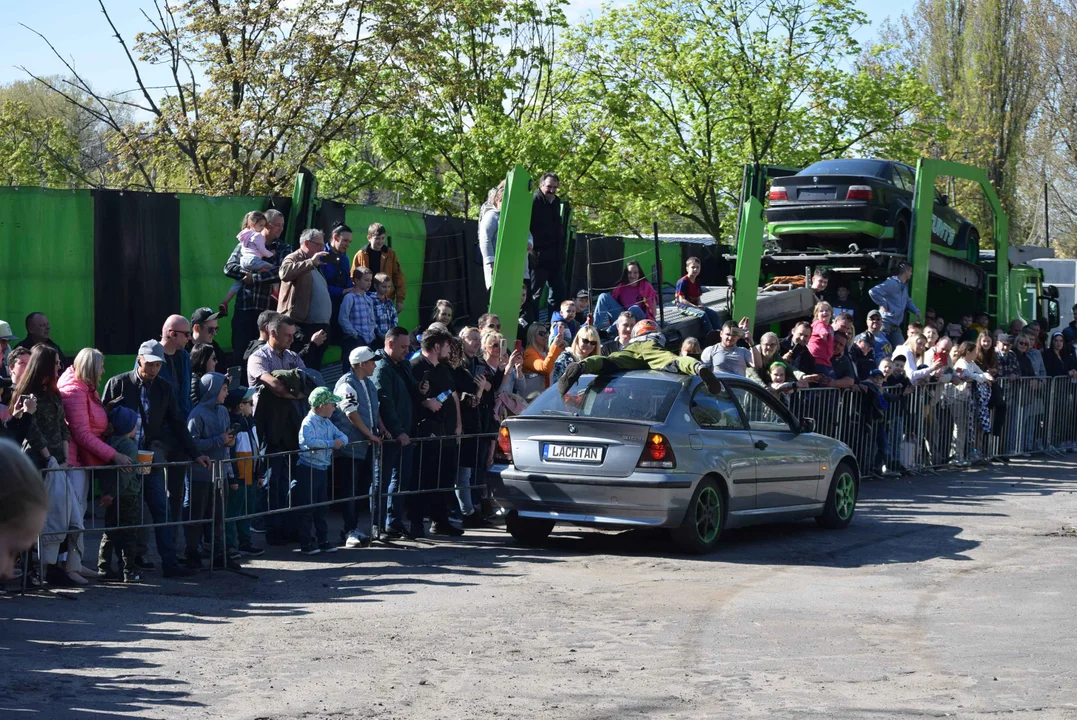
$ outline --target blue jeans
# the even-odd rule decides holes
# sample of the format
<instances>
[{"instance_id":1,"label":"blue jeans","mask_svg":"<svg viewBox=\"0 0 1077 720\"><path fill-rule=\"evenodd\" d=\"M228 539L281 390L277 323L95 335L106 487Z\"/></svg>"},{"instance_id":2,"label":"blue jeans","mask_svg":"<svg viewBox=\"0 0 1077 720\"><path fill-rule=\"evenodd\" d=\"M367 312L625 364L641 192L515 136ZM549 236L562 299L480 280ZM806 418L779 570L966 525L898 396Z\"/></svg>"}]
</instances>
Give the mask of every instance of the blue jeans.
<instances>
[{"instance_id":1,"label":"blue jeans","mask_svg":"<svg viewBox=\"0 0 1077 720\"><path fill-rule=\"evenodd\" d=\"M457 469L456 486L456 495L461 513L466 516L471 514L475 511L470 486L470 482L474 469L469 467L460 467Z\"/></svg>"},{"instance_id":2,"label":"blue jeans","mask_svg":"<svg viewBox=\"0 0 1077 720\"><path fill-rule=\"evenodd\" d=\"M268 490L267 509L272 511L289 507L289 494L290 482L294 476L295 456L277 456L268 458L266 475ZM275 540L279 538L281 542L288 542L288 537L295 530L295 515L291 513L279 513L266 516L266 530L273 533Z\"/></svg>"},{"instance_id":3,"label":"blue jeans","mask_svg":"<svg viewBox=\"0 0 1077 720\"><path fill-rule=\"evenodd\" d=\"M327 470L298 464L290 488L293 507L299 508L297 515L298 532L301 545L320 544L326 543L328 528L325 518L326 509L324 505L311 508L306 506L328 502L327 481Z\"/></svg>"},{"instance_id":4,"label":"blue jeans","mask_svg":"<svg viewBox=\"0 0 1077 720\"><path fill-rule=\"evenodd\" d=\"M154 523L161 523L179 520L179 517L169 518L168 509L169 505L163 468L153 468L144 481L144 501L149 508L151 517ZM177 566L177 561L174 540L175 530L173 526L154 528L157 549L164 567Z\"/></svg>"},{"instance_id":5,"label":"blue jeans","mask_svg":"<svg viewBox=\"0 0 1077 720\"><path fill-rule=\"evenodd\" d=\"M904 344L905 339L902 333L900 325L886 322L884 322L883 328L883 332L889 341L893 349Z\"/></svg>"},{"instance_id":6,"label":"blue jeans","mask_svg":"<svg viewBox=\"0 0 1077 720\"><path fill-rule=\"evenodd\" d=\"M413 475L414 443L402 448L397 442L383 444L381 474L382 486L387 485L388 496L387 500L386 527L391 523L402 524L406 522L409 505L409 496L394 497L394 493L416 490Z\"/></svg>"},{"instance_id":7,"label":"blue jeans","mask_svg":"<svg viewBox=\"0 0 1077 720\"><path fill-rule=\"evenodd\" d=\"M609 293L604 293L598 296L595 304L594 321L597 329L605 329L614 324L618 315L626 309ZM643 309L637 305L626 308L635 316L637 321L644 320L647 316Z\"/></svg>"},{"instance_id":8,"label":"blue jeans","mask_svg":"<svg viewBox=\"0 0 1077 720\"><path fill-rule=\"evenodd\" d=\"M720 329L722 324L719 316L717 312L710 308L703 307L699 308L682 304L678 304L678 308L684 313L700 320L703 337L699 338L702 341L708 333Z\"/></svg>"}]
</instances>

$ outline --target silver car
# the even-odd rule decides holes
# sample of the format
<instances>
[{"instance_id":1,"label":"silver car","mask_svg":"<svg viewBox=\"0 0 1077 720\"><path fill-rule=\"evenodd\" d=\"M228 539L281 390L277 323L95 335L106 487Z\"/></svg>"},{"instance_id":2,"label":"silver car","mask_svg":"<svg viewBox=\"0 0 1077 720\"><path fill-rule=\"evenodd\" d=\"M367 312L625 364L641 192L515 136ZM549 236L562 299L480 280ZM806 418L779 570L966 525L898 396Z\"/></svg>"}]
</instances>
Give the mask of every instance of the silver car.
<instances>
[{"instance_id":1,"label":"silver car","mask_svg":"<svg viewBox=\"0 0 1077 720\"><path fill-rule=\"evenodd\" d=\"M764 388L740 376L718 375L723 390L715 396L698 378L657 371L638 371L615 375L582 377L563 397L554 386L542 394L519 416L508 419L500 426L490 482L495 501L507 511L507 528L516 540L530 545L543 542L557 523L608 528L669 527L677 544L687 552L704 553L714 549L724 529L756 523L812 517L825 527L845 528L853 517L859 489L859 468L851 450L839 441L815 433L812 419L799 420Z\"/></svg>"}]
</instances>

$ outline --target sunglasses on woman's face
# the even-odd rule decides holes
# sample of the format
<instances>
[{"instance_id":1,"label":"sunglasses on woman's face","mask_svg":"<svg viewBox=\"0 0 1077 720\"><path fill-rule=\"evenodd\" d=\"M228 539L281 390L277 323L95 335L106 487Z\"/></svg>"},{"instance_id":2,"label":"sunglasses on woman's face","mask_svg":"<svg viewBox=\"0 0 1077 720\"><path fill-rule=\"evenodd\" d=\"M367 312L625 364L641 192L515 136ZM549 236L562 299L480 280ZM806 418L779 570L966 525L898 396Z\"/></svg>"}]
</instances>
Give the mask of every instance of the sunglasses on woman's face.
<instances>
[{"instance_id":1,"label":"sunglasses on woman's face","mask_svg":"<svg viewBox=\"0 0 1077 720\"><path fill-rule=\"evenodd\" d=\"M580 342L581 345L598 345L595 341L587 339L581 339Z\"/></svg>"},{"instance_id":2,"label":"sunglasses on woman's face","mask_svg":"<svg viewBox=\"0 0 1077 720\"><path fill-rule=\"evenodd\" d=\"M549 333L548 334L548 331L541 330L543 331L539 331L535 334L539 337L547 337Z\"/></svg>"}]
</instances>

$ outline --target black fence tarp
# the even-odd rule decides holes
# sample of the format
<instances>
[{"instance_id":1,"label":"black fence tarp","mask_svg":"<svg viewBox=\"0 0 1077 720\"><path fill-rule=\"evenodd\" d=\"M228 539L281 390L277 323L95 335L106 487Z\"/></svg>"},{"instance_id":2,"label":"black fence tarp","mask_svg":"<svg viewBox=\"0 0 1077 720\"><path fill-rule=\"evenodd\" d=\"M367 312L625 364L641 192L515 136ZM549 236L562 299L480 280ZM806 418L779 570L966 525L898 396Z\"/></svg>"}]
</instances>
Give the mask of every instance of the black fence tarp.
<instances>
[{"instance_id":1,"label":"black fence tarp","mask_svg":"<svg viewBox=\"0 0 1077 720\"><path fill-rule=\"evenodd\" d=\"M159 338L164 319L180 309L179 202L177 195L122 191L94 191L94 294L95 346L105 354L129 354L146 339Z\"/></svg>"}]
</instances>

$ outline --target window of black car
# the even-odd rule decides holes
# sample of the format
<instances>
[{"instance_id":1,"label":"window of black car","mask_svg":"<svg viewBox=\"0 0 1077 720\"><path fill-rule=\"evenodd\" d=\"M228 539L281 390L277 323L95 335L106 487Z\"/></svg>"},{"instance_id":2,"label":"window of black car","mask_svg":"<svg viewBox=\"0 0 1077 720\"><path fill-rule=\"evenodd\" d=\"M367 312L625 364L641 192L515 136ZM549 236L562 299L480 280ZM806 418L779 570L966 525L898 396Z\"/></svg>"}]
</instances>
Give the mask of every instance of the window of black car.
<instances>
[{"instance_id":1,"label":"window of black car","mask_svg":"<svg viewBox=\"0 0 1077 720\"><path fill-rule=\"evenodd\" d=\"M554 389L541 394L522 414L529 416L563 416L626 420L637 420L655 423L664 422L682 387L681 383L652 378L620 375L604 376L583 376L569 393L562 395Z\"/></svg>"},{"instance_id":2,"label":"window of black car","mask_svg":"<svg viewBox=\"0 0 1077 720\"><path fill-rule=\"evenodd\" d=\"M749 430L763 432L796 432L797 428L793 425L791 416L785 408L761 388L757 389L745 386L735 385L730 388L744 414L747 419Z\"/></svg>"},{"instance_id":3,"label":"window of black car","mask_svg":"<svg viewBox=\"0 0 1077 720\"><path fill-rule=\"evenodd\" d=\"M889 180L889 163L880 160L860 159L838 159L836 160L827 160L814 163L797 173L797 175L848 175L871 176Z\"/></svg>"},{"instance_id":4,"label":"window of black car","mask_svg":"<svg viewBox=\"0 0 1077 720\"><path fill-rule=\"evenodd\" d=\"M728 390L724 388L720 394L716 396L711 394L704 386L700 386L692 397L690 412L693 418L702 429L721 430L745 430L745 425L737 406Z\"/></svg>"},{"instance_id":5,"label":"window of black car","mask_svg":"<svg viewBox=\"0 0 1077 720\"><path fill-rule=\"evenodd\" d=\"M915 174L906 166L896 164L893 166L894 174L894 180L896 185L912 193L915 188Z\"/></svg>"}]
</instances>

